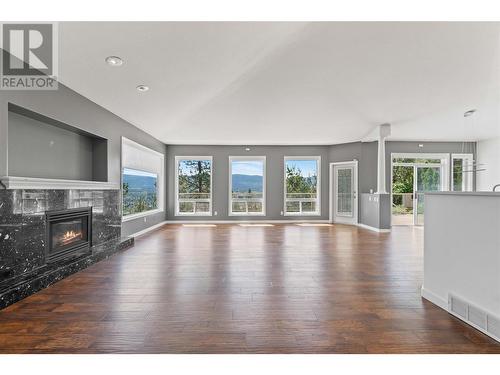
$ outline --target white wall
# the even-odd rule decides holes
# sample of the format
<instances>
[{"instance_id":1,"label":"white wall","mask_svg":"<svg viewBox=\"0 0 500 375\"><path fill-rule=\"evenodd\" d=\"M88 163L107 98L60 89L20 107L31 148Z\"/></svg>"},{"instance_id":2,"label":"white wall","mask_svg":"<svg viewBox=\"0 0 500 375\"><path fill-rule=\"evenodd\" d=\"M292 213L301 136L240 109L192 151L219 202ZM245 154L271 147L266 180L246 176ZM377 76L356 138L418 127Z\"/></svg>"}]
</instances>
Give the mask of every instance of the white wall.
<instances>
[{"instance_id":1,"label":"white wall","mask_svg":"<svg viewBox=\"0 0 500 375\"><path fill-rule=\"evenodd\" d=\"M444 192L426 194L425 199L424 252L424 278L422 295L434 303L446 309L449 293L453 294L483 310L500 318L500 231L500 193L469 193Z\"/></svg>"},{"instance_id":2,"label":"white wall","mask_svg":"<svg viewBox=\"0 0 500 375\"><path fill-rule=\"evenodd\" d=\"M500 137L490 139L477 142L477 164L484 164L478 166L479 170L485 168L486 170L477 173L476 182L476 191L490 191L494 185L500 183Z\"/></svg>"}]
</instances>

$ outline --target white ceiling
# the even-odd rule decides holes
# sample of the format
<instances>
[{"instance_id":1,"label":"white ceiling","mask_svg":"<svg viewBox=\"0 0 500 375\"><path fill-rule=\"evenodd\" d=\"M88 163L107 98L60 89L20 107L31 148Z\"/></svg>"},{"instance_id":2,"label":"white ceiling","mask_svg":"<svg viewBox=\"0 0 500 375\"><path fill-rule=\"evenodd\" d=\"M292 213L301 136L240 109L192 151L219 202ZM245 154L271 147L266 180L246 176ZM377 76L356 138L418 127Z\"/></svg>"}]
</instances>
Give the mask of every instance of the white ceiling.
<instances>
[{"instance_id":1,"label":"white ceiling","mask_svg":"<svg viewBox=\"0 0 500 375\"><path fill-rule=\"evenodd\" d=\"M173 23L66 23L60 23L60 61L59 74L61 82L168 144L332 144L362 140L377 124L392 123L392 140L476 140L500 136L500 23L338 23L239 23ZM125 62L121 67L109 67L103 60L110 55L121 56ZM134 87L145 83L151 89L141 94ZM473 108L478 110L474 116L464 119L463 112Z\"/></svg>"}]
</instances>

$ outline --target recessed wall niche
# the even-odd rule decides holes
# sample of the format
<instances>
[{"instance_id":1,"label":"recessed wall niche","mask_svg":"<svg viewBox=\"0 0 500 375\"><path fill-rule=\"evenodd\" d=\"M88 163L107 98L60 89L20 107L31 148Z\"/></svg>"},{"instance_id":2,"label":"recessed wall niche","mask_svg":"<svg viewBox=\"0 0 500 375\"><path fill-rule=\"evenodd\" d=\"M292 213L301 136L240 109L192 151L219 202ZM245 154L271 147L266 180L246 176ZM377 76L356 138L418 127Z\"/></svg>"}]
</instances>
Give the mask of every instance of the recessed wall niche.
<instances>
[{"instance_id":1,"label":"recessed wall niche","mask_svg":"<svg viewBox=\"0 0 500 375\"><path fill-rule=\"evenodd\" d=\"M13 104L9 102L8 111L8 176L74 180L107 182L107 140L101 137L89 133L75 127Z\"/></svg>"}]
</instances>

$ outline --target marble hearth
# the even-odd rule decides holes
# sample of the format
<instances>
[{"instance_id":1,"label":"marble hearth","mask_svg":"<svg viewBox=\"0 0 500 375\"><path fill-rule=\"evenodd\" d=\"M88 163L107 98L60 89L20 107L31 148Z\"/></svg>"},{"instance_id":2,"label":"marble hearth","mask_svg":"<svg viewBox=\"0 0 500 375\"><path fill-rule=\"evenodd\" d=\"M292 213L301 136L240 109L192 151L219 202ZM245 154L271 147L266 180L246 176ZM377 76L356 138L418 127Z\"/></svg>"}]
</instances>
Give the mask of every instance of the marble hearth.
<instances>
[{"instance_id":1,"label":"marble hearth","mask_svg":"<svg viewBox=\"0 0 500 375\"><path fill-rule=\"evenodd\" d=\"M120 190L32 190L4 189L0 191L0 309L33 293L116 252L133 244L133 238L121 238ZM47 262L46 253L46 211L92 207L92 248L88 254L77 254L73 257L67 257L58 262Z\"/></svg>"}]
</instances>

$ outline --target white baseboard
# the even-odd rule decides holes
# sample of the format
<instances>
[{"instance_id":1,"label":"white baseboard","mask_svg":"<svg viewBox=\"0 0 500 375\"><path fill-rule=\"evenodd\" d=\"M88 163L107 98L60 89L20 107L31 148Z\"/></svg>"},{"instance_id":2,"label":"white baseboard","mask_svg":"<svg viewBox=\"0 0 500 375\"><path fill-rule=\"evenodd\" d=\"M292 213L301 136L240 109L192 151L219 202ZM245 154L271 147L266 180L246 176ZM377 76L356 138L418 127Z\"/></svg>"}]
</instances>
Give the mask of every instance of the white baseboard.
<instances>
[{"instance_id":1,"label":"white baseboard","mask_svg":"<svg viewBox=\"0 0 500 375\"><path fill-rule=\"evenodd\" d=\"M442 298L436 294L426 289L422 285L421 290L421 296L432 303L438 306L447 311L448 311L448 302L447 300Z\"/></svg>"},{"instance_id":2,"label":"white baseboard","mask_svg":"<svg viewBox=\"0 0 500 375\"><path fill-rule=\"evenodd\" d=\"M298 223L330 223L330 220L319 220L321 219L315 220L268 220L262 219L264 220L168 220L163 223L168 224L241 224L265 223L276 224L284 224L291 223L289 224Z\"/></svg>"},{"instance_id":3,"label":"white baseboard","mask_svg":"<svg viewBox=\"0 0 500 375\"><path fill-rule=\"evenodd\" d=\"M163 222L158 223L138 232L131 234L130 236L135 238L145 234L156 229L161 227L167 224L167 222L165 221L161 221Z\"/></svg>"},{"instance_id":4,"label":"white baseboard","mask_svg":"<svg viewBox=\"0 0 500 375\"><path fill-rule=\"evenodd\" d=\"M365 229L373 231L380 233L387 233L391 232L391 229L382 229L366 225L367 224L358 223L357 226L358 226Z\"/></svg>"}]
</instances>

